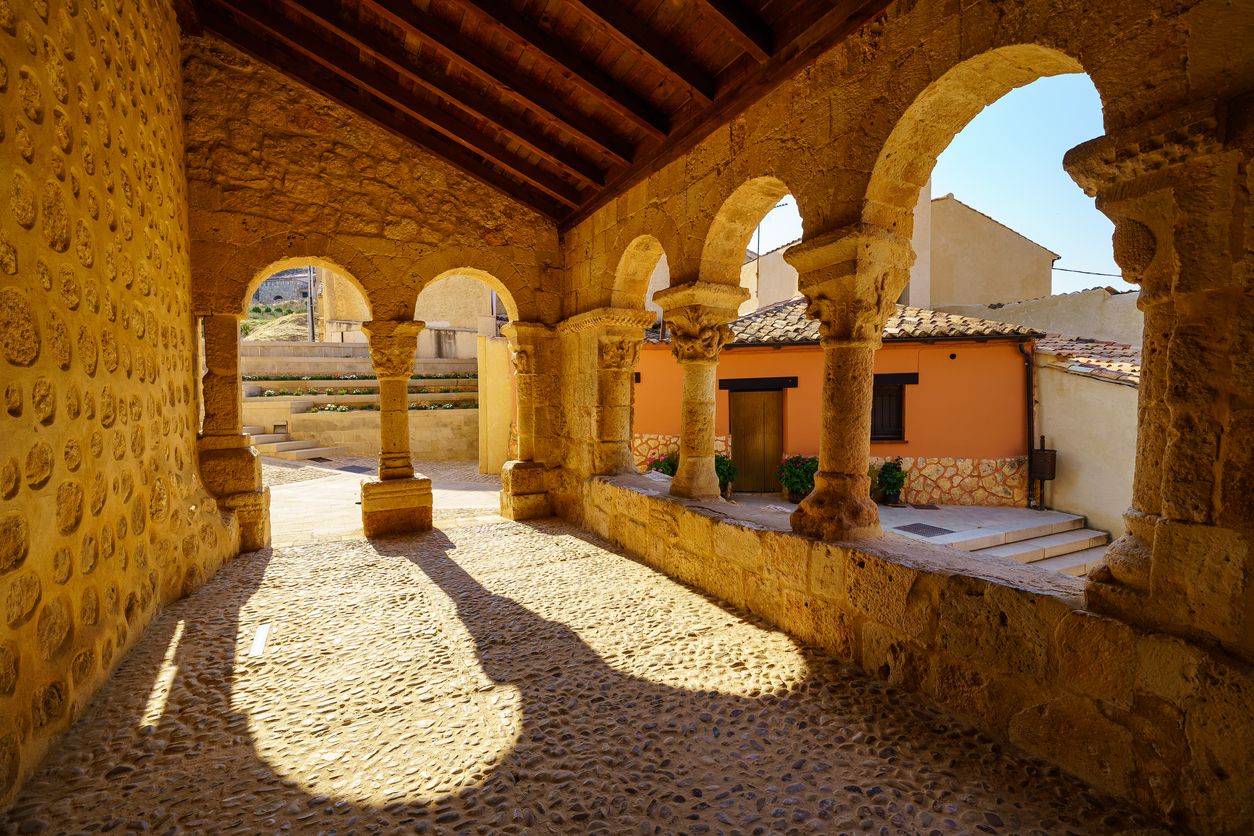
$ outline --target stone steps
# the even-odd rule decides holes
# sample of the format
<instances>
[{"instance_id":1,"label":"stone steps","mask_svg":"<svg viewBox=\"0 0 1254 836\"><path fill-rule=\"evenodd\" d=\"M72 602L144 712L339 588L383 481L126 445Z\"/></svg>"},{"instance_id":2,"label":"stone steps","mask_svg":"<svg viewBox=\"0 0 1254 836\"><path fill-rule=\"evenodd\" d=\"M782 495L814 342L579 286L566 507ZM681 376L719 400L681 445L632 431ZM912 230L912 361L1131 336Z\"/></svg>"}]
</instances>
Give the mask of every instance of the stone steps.
<instances>
[{"instance_id":1,"label":"stone steps","mask_svg":"<svg viewBox=\"0 0 1254 836\"><path fill-rule=\"evenodd\" d=\"M255 437L259 435L265 434L265 428L262 426L247 425L243 427L242 432Z\"/></svg>"},{"instance_id":2,"label":"stone steps","mask_svg":"<svg viewBox=\"0 0 1254 836\"><path fill-rule=\"evenodd\" d=\"M959 531L949 534L928 538L927 542L964 551L983 551L990 548L1048 536L1083 528L1085 521L1083 516L1066 514L1062 515L1054 513L1050 519L1039 523L1023 523L1000 526L983 527Z\"/></svg>"},{"instance_id":3,"label":"stone steps","mask_svg":"<svg viewBox=\"0 0 1254 836\"><path fill-rule=\"evenodd\" d=\"M1104 545L1108 540L1108 533L1085 528L1077 528L1063 532L1023 539L997 546L976 550L976 553L1010 558L1021 563L1038 563L1048 559L1067 555Z\"/></svg>"},{"instance_id":4,"label":"stone steps","mask_svg":"<svg viewBox=\"0 0 1254 836\"><path fill-rule=\"evenodd\" d=\"M312 440L291 440L287 433L269 433L259 432L255 434L251 433L254 448L260 454L288 460L305 460L313 458L332 458L344 455L344 448L320 446L319 442ZM247 427L246 430L265 430L261 427Z\"/></svg>"},{"instance_id":5,"label":"stone steps","mask_svg":"<svg viewBox=\"0 0 1254 836\"><path fill-rule=\"evenodd\" d=\"M1100 564L1104 557L1107 547L1102 545L1067 554L1063 554L1037 561L1031 564L1036 567L1076 576L1083 576L1092 568Z\"/></svg>"},{"instance_id":6,"label":"stone steps","mask_svg":"<svg viewBox=\"0 0 1254 836\"><path fill-rule=\"evenodd\" d=\"M295 449L290 449L273 453L273 457L289 460L305 460L315 458L333 458L345 455L344 449L339 447L319 447L316 442L310 442L310 447Z\"/></svg>"}]
</instances>

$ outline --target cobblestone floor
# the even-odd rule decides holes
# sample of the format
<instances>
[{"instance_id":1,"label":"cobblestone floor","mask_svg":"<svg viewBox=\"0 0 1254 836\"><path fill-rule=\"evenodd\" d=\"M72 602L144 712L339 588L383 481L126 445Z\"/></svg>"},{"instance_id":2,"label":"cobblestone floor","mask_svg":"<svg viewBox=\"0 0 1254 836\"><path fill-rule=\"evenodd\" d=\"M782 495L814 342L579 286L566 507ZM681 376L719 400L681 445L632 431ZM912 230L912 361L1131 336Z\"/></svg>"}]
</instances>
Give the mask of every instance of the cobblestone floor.
<instances>
[{"instance_id":1,"label":"cobblestone floor","mask_svg":"<svg viewBox=\"0 0 1254 836\"><path fill-rule=\"evenodd\" d=\"M910 696L863 677L609 549L604 543L560 522L512 523L485 511L437 511L436 532L405 538L284 548L241 556L194 595L165 609L0 822L2 830L207 832L690 833L1130 833L1145 822L1045 766L1023 759Z\"/></svg>"}]
</instances>

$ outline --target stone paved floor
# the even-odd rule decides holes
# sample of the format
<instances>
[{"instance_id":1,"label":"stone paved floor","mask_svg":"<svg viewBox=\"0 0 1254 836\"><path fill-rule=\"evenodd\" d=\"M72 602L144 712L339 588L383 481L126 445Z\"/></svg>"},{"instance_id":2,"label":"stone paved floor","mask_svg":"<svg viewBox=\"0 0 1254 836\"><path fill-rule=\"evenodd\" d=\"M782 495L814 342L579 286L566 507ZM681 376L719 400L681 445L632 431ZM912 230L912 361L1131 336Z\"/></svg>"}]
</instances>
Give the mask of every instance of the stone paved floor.
<instances>
[{"instance_id":1,"label":"stone paved floor","mask_svg":"<svg viewBox=\"0 0 1254 836\"><path fill-rule=\"evenodd\" d=\"M404 538L279 548L239 557L196 594L169 607L157 618L1 821L0 830L208 832L687 833L1129 833L1144 822L1047 767L1021 758L904 693L859 675L609 549L604 543L556 520L517 524L481 510L437 511L435 532Z\"/></svg>"}]
</instances>

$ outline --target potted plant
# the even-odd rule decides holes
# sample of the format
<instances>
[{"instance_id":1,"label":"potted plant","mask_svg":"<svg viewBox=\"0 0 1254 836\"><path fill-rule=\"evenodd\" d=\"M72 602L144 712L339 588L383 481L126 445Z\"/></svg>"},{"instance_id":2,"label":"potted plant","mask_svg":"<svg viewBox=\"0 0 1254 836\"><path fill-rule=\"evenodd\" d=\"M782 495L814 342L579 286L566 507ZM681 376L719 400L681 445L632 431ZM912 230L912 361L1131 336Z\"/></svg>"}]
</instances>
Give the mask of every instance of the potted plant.
<instances>
[{"instance_id":1,"label":"potted plant","mask_svg":"<svg viewBox=\"0 0 1254 836\"><path fill-rule=\"evenodd\" d=\"M818 457L795 455L784 458L777 471L778 477L788 499L794 503L799 503L813 490L815 474L818 468Z\"/></svg>"},{"instance_id":2,"label":"potted plant","mask_svg":"<svg viewBox=\"0 0 1254 836\"><path fill-rule=\"evenodd\" d=\"M868 466L869 488L870 498L877 503L881 501L883 497L879 485L879 466L873 462Z\"/></svg>"},{"instance_id":3,"label":"potted plant","mask_svg":"<svg viewBox=\"0 0 1254 836\"><path fill-rule=\"evenodd\" d=\"M730 498L732 492L732 484L737 474L737 469L731 458L725 455L715 454L715 469L719 482L720 492L724 498Z\"/></svg>"},{"instance_id":4,"label":"potted plant","mask_svg":"<svg viewBox=\"0 0 1254 836\"><path fill-rule=\"evenodd\" d=\"M651 459L647 463L646 470L656 471L668 476L674 476L678 468L678 460L679 456L678 452L670 452L660 457Z\"/></svg>"},{"instance_id":5,"label":"potted plant","mask_svg":"<svg viewBox=\"0 0 1254 836\"><path fill-rule=\"evenodd\" d=\"M890 505L900 504L900 495L906 481L906 475L901 466L901 459L897 458L886 462L880 468L878 478L878 484L883 496L883 503Z\"/></svg>"}]
</instances>

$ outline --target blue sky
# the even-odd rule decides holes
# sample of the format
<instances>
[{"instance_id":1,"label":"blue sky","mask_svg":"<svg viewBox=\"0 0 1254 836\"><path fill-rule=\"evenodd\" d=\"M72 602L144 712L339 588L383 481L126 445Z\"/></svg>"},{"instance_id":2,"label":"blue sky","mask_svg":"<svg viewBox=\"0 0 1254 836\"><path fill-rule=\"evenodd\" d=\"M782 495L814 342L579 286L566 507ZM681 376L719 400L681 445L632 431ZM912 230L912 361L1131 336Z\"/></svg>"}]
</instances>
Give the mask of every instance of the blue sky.
<instances>
[{"instance_id":1,"label":"blue sky","mask_svg":"<svg viewBox=\"0 0 1254 836\"><path fill-rule=\"evenodd\" d=\"M1061 255L1055 267L1117 274L1119 270L1112 259L1110 238L1113 226L1062 169L1062 157L1071 147L1104 133L1099 96L1086 75L1067 75L1043 79L1011 92L984 110L954 140L939 159L933 173L933 198L953 193L955 197ZM762 222L760 251L767 251L800 237L801 227L794 200L788 198ZM1053 272L1053 293L1110 285L1122 289L1132 288L1119 278ZM749 246L758 250L756 236Z\"/></svg>"}]
</instances>

